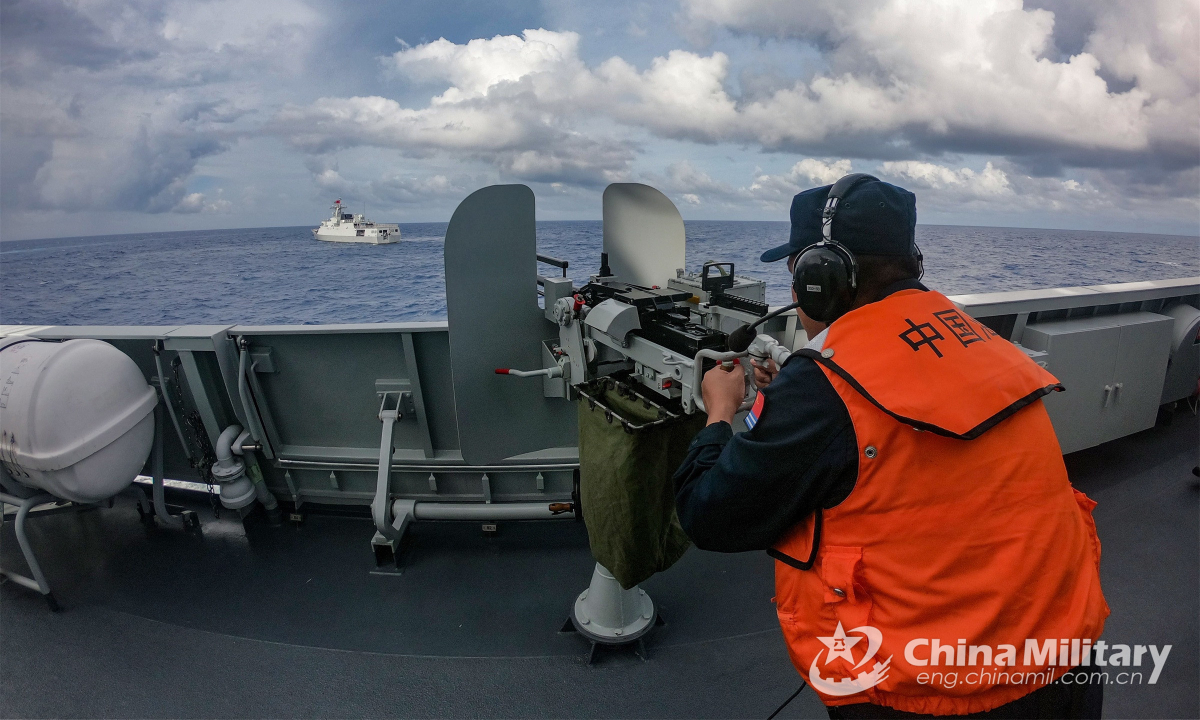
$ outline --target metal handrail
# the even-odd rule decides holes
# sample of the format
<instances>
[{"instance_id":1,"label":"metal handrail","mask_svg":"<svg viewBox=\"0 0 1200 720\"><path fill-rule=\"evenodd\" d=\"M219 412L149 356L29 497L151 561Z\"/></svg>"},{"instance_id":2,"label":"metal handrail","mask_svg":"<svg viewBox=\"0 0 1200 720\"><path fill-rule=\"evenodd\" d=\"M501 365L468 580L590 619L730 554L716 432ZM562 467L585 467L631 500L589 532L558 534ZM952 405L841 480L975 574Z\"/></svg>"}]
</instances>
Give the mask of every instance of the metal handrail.
<instances>
[{"instance_id":1,"label":"metal handrail","mask_svg":"<svg viewBox=\"0 0 1200 720\"><path fill-rule=\"evenodd\" d=\"M563 272L562 277L567 277L566 273L569 265L568 261L540 254L536 254L537 261L553 266L561 268Z\"/></svg>"}]
</instances>

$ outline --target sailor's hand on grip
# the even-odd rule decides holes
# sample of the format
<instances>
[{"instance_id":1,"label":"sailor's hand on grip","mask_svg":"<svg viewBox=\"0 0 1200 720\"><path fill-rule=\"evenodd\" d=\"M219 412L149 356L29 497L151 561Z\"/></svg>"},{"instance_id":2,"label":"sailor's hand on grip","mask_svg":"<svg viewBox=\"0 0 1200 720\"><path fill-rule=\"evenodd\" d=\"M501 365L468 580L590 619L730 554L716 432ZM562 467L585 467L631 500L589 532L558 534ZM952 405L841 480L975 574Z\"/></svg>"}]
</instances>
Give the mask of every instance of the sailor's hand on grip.
<instances>
[{"instance_id":1,"label":"sailor's hand on grip","mask_svg":"<svg viewBox=\"0 0 1200 720\"><path fill-rule=\"evenodd\" d=\"M734 417L745 398L746 388L745 374L735 360L733 365L728 368L718 365L704 374L702 384L702 395L708 415L708 424L722 421L732 423Z\"/></svg>"},{"instance_id":2,"label":"sailor's hand on grip","mask_svg":"<svg viewBox=\"0 0 1200 720\"><path fill-rule=\"evenodd\" d=\"M769 358L761 361L756 359L751 358L750 360L753 371L755 385L760 389L765 387L772 382L777 375L779 370L774 361Z\"/></svg>"}]
</instances>

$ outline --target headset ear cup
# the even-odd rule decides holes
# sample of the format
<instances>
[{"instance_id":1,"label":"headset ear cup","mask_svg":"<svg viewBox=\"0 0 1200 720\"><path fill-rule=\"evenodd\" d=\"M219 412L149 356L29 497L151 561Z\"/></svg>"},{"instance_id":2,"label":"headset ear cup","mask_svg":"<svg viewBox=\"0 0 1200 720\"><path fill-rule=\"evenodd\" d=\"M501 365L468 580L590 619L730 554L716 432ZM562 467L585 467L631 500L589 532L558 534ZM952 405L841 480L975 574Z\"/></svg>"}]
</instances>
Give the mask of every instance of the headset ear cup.
<instances>
[{"instance_id":1,"label":"headset ear cup","mask_svg":"<svg viewBox=\"0 0 1200 720\"><path fill-rule=\"evenodd\" d=\"M855 289L852 279L854 275L853 259L829 246L814 246L804 251L796 261L793 278L793 288L800 308L806 316L819 322L829 323L847 312L853 304Z\"/></svg>"}]
</instances>

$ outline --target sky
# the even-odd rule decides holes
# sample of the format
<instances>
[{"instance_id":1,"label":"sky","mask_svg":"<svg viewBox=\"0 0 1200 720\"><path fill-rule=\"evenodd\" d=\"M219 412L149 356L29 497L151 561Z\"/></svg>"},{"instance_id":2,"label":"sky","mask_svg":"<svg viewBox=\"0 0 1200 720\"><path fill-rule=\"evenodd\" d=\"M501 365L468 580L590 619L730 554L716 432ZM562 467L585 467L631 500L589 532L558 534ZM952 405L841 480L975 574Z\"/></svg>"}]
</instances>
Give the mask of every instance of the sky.
<instances>
[{"instance_id":1,"label":"sky","mask_svg":"<svg viewBox=\"0 0 1200 720\"><path fill-rule=\"evenodd\" d=\"M336 197L379 222L446 221L465 195L488 184L525 183L536 192L538 219L599 219L602 188L613 182L645 182L666 192L687 219L785 220L792 195L854 171L871 173L917 193L919 223L1200 234L1200 0L810 0L707 0L575 2L424 0L340 4L323 0L186 0L5 0L0 6L0 239L242 227L316 225Z\"/></svg>"}]
</instances>

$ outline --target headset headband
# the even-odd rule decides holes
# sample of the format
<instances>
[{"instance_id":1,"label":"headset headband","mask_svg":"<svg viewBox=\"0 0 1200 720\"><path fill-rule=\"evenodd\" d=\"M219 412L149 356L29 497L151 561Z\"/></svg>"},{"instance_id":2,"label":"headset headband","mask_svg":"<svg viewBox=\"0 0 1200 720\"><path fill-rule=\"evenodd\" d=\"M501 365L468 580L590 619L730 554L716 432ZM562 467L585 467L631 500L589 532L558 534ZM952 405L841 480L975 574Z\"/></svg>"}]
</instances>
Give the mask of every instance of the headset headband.
<instances>
[{"instance_id":1,"label":"headset headband","mask_svg":"<svg viewBox=\"0 0 1200 720\"><path fill-rule=\"evenodd\" d=\"M824 242L832 242L832 222L840 201L853 187L862 182L869 180L879 181L877 177L864 173L853 173L844 176L835 182L829 192L822 213L822 236Z\"/></svg>"}]
</instances>

